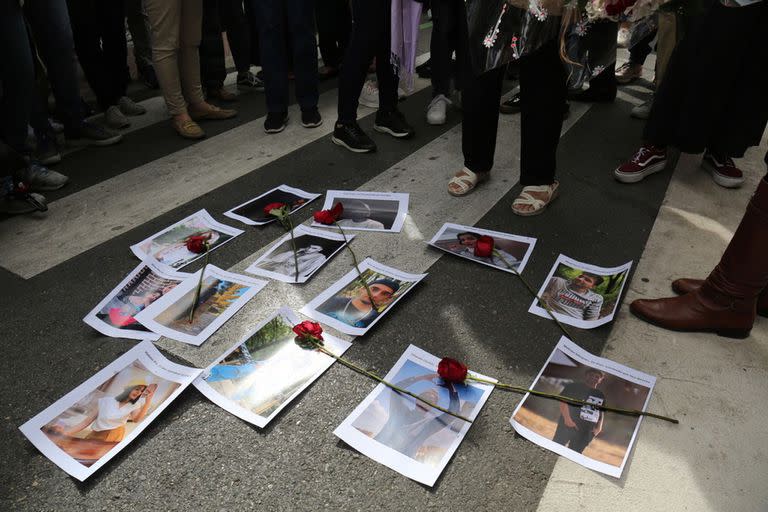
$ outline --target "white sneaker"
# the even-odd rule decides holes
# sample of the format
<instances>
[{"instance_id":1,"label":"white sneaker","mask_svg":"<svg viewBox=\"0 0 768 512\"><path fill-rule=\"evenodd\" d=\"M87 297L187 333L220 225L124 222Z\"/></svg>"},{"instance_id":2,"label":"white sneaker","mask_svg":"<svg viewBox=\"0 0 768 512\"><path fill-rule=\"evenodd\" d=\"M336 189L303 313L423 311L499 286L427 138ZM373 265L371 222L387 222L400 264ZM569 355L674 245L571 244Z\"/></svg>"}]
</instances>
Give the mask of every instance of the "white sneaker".
<instances>
[{"instance_id":1,"label":"white sneaker","mask_svg":"<svg viewBox=\"0 0 768 512\"><path fill-rule=\"evenodd\" d=\"M428 125L442 125L446 123L447 106L452 102L442 94L439 94L433 98L428 107L426 117Z\"/></svg>"},{"instance_id":2,"label":"white sneaker","mask_svg":"<svg viewBox=\"0 0 768 512\"><path fill-rule=\"evenodd\" d=\"M638 119L647 120L650 116L650 112L653 102L653 96L650 99L643 103L632 108L630 116Z\"/></svg>"},{"instance_id":3,"label":"white sneaker","mask_svg":"<svg viewBox=\"0 0 768 512\"><path fill-rule=\"evenodd\" d=\"M130 122L117 105L113 105L108 108L104 114L104 118L105 122L109 127L114 128L124 128L130 126Z\"/></svg>"},{"instance_id":4,"label":"white sneaker","mask_svg":"<svg viewBox=\"0 0 768 512\"><path fill-rule=\"evenodd\" d=\"M359 104L372 108L378 108L379 104L379 92L378 87L376 82L372 80L367 80L363 86L359 99Z\"/></svg>"},{"instance_id":5,"label":"white sneaker","mask_svg":"<svg viewBox=\"0 0 768 512\"><path fill-rule=\"evenodd\" d=\"M124 96L119 99L118 104L120 111L124 114L128 116L136 116L145 114L147 111L145 107L135 102L128 97Z\"/></svg>"},{"instance_id":6,"label":"white sneaker","mask_svg":"<svg viewBox=\"0 0 768 512\"><path fill-rule=\"evenodd\" d=\"M623 48L627 48L629 44L631 36L631 32L627 27L623 27L618 30L617 39L617 46Z\"/></svg>"}]
</instances>

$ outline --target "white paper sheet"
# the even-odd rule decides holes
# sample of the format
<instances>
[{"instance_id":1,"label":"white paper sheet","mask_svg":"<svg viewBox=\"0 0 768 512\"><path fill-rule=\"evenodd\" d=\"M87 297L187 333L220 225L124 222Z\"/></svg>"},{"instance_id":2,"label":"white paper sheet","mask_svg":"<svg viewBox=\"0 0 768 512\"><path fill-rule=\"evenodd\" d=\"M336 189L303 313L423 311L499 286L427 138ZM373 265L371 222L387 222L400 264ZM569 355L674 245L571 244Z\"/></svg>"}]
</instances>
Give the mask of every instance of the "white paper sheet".
<instances>
[{"instance_id":1,"label":"white paper sheet","mask_svg":"<svg viewBox=\"0 0 768 512\"><path fill-rule=\"evenodd\" d=\"M228 350L215 362L208 367L194 383L195 387L214 403L243 420L263 428L285 407L318 378L336 361L332 358L318 351L301 349L294 341L295 336L291 330L293 326L301 322L300 318L287 307L283 307ZM341 357L351 344L324 332L324 348Z\"/></svg>"},{"instance_id":2,"label":"white paper sheet","mask_svg":"<svg viewBox=\"0 0 768 512\"><path fill-rule=\"evenodd\" d=\"M345 209L338 223L345 231L352 230L393 232L401 232L408 211L409 193L395 193L328 190L322 210L329 210L340 201ZM319 227L328 227L314 221L312 226Z\"/></svg>"},{"instance_id":3,"label":"white paper sheet","mask_svg":"<svg viewBox=\"0 0 768 512\"><path fill-rule=\"evenodd\" d=\"M407 477L432 487L457 449L470 427L470 423L432 408L409 396L397 393L381 383L355 409L333 433L361 453ZM391 370L385 377L386 381L423 397L438 405L472 420L476 418L493 389L490 384L472 383L468 385L444 383L436 373L440 358L410 345ZM495 380L470 371L472 376L493 381Z\"/></svg>"},{"instance_id":4,"label":"white paper sheet","mask_svg":"<svg viewBox=\"0 0 768 512\"><path fill-rule=\"evenodd\" d=\"M617 267L609 268L600 267L577 261L560 253L538 295L546 301L558 320L566 324L585 329L591 329L611 322L620 303L625 285L632 265L632 261ZM601 277L604 281L602 285L595 285L593 289L584 291L576 288L570 277L577 279L582 271ZM540 305L538 299L534 299L529 309L530 313L546 318L551 318L545 308ZM611 290L607 290L613 279L621 280ZM603 296L609 294L609 301ZM564 276L565 271L571 276Z\"/></svg>"},{"instance_id":5,"label":"white paper sheet","mask_svg":"<svg viewBox=\"0 0 768 512\"><path fill-rule=\"evenodd\" d=\"M192 275L173 290L136 315L137 320L155 333L182 342L198 346L206 340L267 284L265 281L227 272L213 265L207 265L200 295L192 323L188 321L189 312L195 295L202 269Z\"/></svg>"},{"instance_id":6,"label":"white paper sheet","mask_svg":"<svg viewBox=\"0 0 768 512\"><path fill-rule=\"evenodd\" d=\"M305 283L340 250L344 247L344 237L340 234L325 230L318 230L300 224L294 230L294 235L299 261L299 279L295 279L295 267L290 232L277 241L269 250L245 270L248 273L270 278L287 283ZM355 235L346 235L350 242Z\"/></svg>"},{"instance_id":7,"label":"white paper sheet","mask_svg":"<svg viewBox=\"0 0 768 512\"><path fill-rule=\"evenodd\" d=\"M201 370L176 364L168 360L147 340L137 345L73 390L22 425L20 430L45 456L73 477L83 481L104 465L142 432L199 374ZM153 390L151 395L141 396L136 403L124 402L121 406L117 399L128 391L136 388L143 385L145 394ZM129 409L140 415L146 404L145 416L137 421L116 417ZM108 430L102 430L106 426L115 427ZM122 440L116 440L122 435Z\"/></svg>"},{"instance_id":8,"label":"white paper sheet","mask_svg":"<svg viewBox=\"0 0 768 512\"><path fill-rule=\"evenodd\" d=\"M377 308L371 308L366 288L360 283L358 272L354 268L348 273L302 308L300 312L344 333L356 336L363 335L385 315L391 310L394 305L419 282L428 274L410 274L379 263L369 258L358 264L364 280L368 283L373 295L374 301L378 301Z\"/></svg>"},{"instance_id":9,"label":"white paper sheet","mask_svg":"<svg viewBox=\"0 0 768 512\"><path fill-rule=\"evenodd\" d=\"M635 441L642 417L636 417L600 410L594 407L561 405L560 401L526 394L513 413L510 422L518 433L533 442L588 468L617 478L621 476ZM655 377L592 354L582 349L563 335L534 382L531 389L566 396L607 406L627 409L646 410L656 381ZM596 386L588 382L589 376L595 369L605 375ZM564 423L562 407L567 408L576 428L570 428ZM602 431L581 448L599 424Z\"/></svg>"},{"instance_id":10,"label":"white paper sheet","mask_svg":"<svg viewBox=\"0 0 768 512\"><path fill-rule=\"evenodd\" d=\"M509 265L520 274L526 265L536 243L536 238L526 237L451 223L445 223L428 243L434 247L454 255L514 274ZM494 238L494 247L497 253L492 257L478 257L474 255L474 241L480 237L476 235L486 235Z\"/></svg>"},{"instance_id":11,"label":"white paper sheet","mask_svg":"<svg viewBox=\"0 0 768 512\"><path fill-rule=\"evenodd\" d=\"M140 340L145 339L155 341L159 339L159 335L151 331L134 319L135 315L165 294L169 293L177 285L192 274L187 273L171 271L155 262L142 262L107 295L83 320L87 324L107 336Z\"/></svg>"},{"instance_id":12,"label":"white paper sheet","mask_svg":"<svg viewBox=\"0 0 768 512\"><path fill-rule=\"evenodd\" d=\"M243 231L220 223L214 220L206 210L201 210L140 242L130 247L132 251L139 259L145 261L154 260L163 265L173 268L181 268L205 255L191 252L186 248L186 240L191 236L196 236L210 232L209 250L213 250L243 233Z\"/></svg>"},{"instance_id":13,"label":"white paper sheet","mask_svg":"<svg viewBox=\"0 0 768 512\"><path fill-rule=\"evenodd\" d=\"M319 197L321 195L311 193L285 185L279 186L235 207L224 213L224 216L234 219L249 225L264 225L276 220L275 216L266 216L262 209L269 204L275 202L284 203L291 206L291 214L302 208Z\"/></svg>"}]
</instances>

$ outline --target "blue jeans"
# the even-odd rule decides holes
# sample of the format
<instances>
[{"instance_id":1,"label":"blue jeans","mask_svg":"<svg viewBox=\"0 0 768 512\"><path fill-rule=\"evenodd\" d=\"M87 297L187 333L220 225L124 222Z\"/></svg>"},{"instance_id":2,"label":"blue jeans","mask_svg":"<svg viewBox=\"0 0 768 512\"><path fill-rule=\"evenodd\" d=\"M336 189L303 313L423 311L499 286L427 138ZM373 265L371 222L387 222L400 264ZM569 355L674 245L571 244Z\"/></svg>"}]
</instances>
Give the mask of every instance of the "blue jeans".
<instances>
[{"instance_id":1,"label":"blue jeans","mask_svg":"<svg viewBox=\"0 0 768 512\"><path fill-rule=\"evenodd\" d=\"M314 0L250 0L252 8L259 20L259 38L261 54L261 61L264 77L267 107L269 112L287 112L288 103L289 71L286 35L290 38L293 54L293 71L295 75L296 98L302 110L316 108L318 101L317 51L314 33Z\"/></svg>"}]
</instances>

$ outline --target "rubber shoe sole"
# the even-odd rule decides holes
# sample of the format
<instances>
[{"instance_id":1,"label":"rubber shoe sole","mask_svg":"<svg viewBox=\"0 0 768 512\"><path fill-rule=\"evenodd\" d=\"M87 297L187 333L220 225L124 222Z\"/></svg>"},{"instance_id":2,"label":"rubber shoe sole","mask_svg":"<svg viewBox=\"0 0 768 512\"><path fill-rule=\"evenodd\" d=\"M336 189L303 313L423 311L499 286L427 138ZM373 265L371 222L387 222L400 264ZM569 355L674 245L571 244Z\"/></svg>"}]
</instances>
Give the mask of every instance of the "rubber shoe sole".
<instances>
[{"instance_id":1,"label":"rubber shoe sole","mask_svg":"<svg viewBox=\"0 0 768 512\"><path fill-rule=\"evenodd\" d=\"M744 178L735 178L723 175L717 171L716 167L707 161L705 159L700 166L709 173L715 183L725 188L738 188L742 186L744 182Z\"/></svg>"},{"instance_id":2,"label":"rubber shoe sole","mask_svg":"<svg viewBox=\"0 0 768 512\"><path fill-rule=\"evenodd\" d=\"M285 130L287 126L288 122L288 118L286 118L282 125L276 128L270 128L264 127L264 132L268 134L276 134L281 132Z\"/></svg>"},{"instance_id":3,"label":"rubber shoe sole","mask_svg":"<svg viewBox=\"0 0 768 512\"><path fill-rule=\"evenodd\" d=\"M120 142L123 138L122 134L117 134L109 138L103 139L94 139L82 138L74 139L65 137L66 144L73 147L78 147L93 146L100 147L109 146Z\"/></svg>"},{"instance_id":4,"label":"rubber shoe sole","mask_svg":"<svg viewBox=\"0 0 768 512\"><path fill-rule=\"evenodd\" d=\"M663 171L667 165L667 160L665 160L651 165L640 171L629 173L624 173L615 168L614 172L614 176L617 181L624 183L636 183L641 181L648 176Z\"/></svg>"},{"instance_id":5,"label":"rubber shoe sole","mask_svg":"<svg viewBox=\"0 0 768 512\"><path fill-rule=\"evenodd\" d=\"M302 120L301 125L305 128L315 128L320 126L323 124L323 120L322 119L318 122L314 123L304 123Z\"/></svg>"},{"instance_id":6,"label":"rubber shoe sole","mask_svg":"<svg viewBox=\"0 0 768 512\"><path fill-rule=\"evenodd\" d=\"M332 136L331 141L336 145L343 147L352 152L357 153L369 153L377 151L375 148L371 149L363 148L355 148L350 146L342 140Z\"/></svg>"},{"instance_id":7,"label":"rubber shoe sole","mask_svg":"<svg viewBox=\"0 0 768 512\"><path fill-rule=\"evenodd\" d=\"M375 131L388 134L396 138L406 139L411 137L414 135L409 132L396 132L388 127L375 124L373 127Z\"/></svg>"}]
</instances>

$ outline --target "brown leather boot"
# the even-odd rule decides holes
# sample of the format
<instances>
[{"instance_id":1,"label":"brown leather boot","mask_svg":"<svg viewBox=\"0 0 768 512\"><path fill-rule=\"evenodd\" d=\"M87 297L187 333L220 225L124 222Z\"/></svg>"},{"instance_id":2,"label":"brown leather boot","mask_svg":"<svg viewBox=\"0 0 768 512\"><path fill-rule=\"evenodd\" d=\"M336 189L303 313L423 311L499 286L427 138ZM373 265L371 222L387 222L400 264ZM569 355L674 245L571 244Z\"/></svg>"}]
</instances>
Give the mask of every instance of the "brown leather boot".
<instances>
[{"instance_id":1,"label":"brown leather boot","mask_svg":"<svg viewBox=\"0 0 768 512\"><path fill-rule=\"evenodd\" d=\"M698 290L705 281L701 279L681 278L672 282L672 288L675 293L682 295ZM758 296L757 307L757 315L768 317L768 287Z\"/></svg>"},{"instance_id":2,"label":"brown leather boot","mask_svg":"<svg viewBox=\"0 0 768 512\"><path fill-rule=\"evenodd\" d=\"M768 283L768 186L768 182L761 180L741 222L719 263L699 289L678 297L651 300L639 299L630 304L630 311L642 319L664 328L682 331L701 331L714 332L722 336L741 338L748 337L755 319L757 299Z\"/></svg>"}]
</instances>

